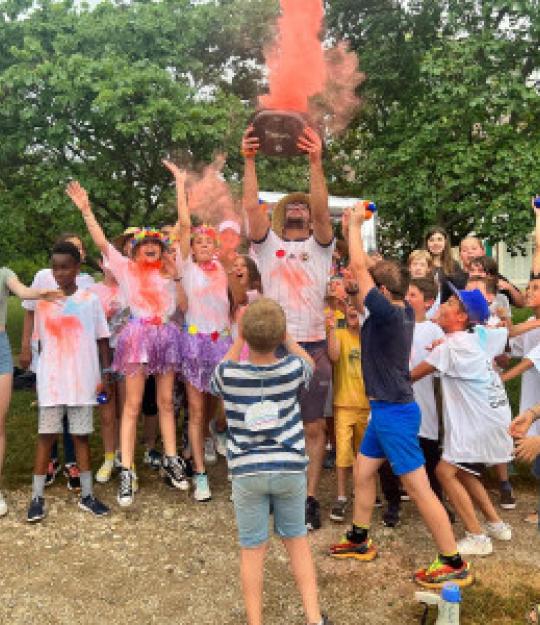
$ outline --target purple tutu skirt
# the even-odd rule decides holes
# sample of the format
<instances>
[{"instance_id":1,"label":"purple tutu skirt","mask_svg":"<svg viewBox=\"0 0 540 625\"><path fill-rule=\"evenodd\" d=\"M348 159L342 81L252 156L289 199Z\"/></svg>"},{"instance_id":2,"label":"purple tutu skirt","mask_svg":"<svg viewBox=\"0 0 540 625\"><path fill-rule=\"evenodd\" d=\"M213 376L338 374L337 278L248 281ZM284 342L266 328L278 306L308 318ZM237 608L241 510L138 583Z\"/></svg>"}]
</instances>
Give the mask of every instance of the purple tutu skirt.
<instances>
[{"instance_id":1,"label":"purple tutu skirt","mask_svg":"<svg viewBox=\"0 0 540 625\"><path fill-rule=\"evenodd\" d=\"M221 336L215 338L210 334L196 333L198 334L190 334L187 332L182 332L182 357L181 372L186 382L191 384L201 392L210 392L210 379L216 366L222 359L232 345L232 340L230 336Z\"/></svg>"},{"instance_id":2,"label":"purple tutu skirt","mask_svg":"<svg viewBox=\"0 0 540 625\"><path fill-rule=\"evenodd\" d=\"M130 319L119 334L113 360L112 369L126 375L132 375L143 371L146 375L161 374L171 371L180 371L182 356L182 335L178 326L171 322L160 324L155 324L142 319Z\"/></svg>"}]
</instances>

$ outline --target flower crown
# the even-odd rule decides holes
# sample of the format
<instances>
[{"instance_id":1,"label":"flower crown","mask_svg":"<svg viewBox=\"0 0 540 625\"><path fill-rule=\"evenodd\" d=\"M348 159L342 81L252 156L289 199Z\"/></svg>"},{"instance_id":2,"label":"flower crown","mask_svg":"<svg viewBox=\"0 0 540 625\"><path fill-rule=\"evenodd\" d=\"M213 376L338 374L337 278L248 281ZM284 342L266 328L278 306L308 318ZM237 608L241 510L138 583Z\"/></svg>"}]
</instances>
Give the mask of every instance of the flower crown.
<instances>
[{"instance_id":1,"label":"flower crown","mask_svg":"<svg viewBox=\"0 0 540 625\"><path fill-rule=\"evenodd\" d=\"M156 242L161 244L166 247L169 245L169 240L165 235L155 228L139 228L133 235L131 239L131 246L134 247L147 239L153 240Z\"/></svg>"},{"instance_id":2,"label":"flower crown","mask_svg":"<svg viewBox=\"0 0 540 625\"><path fill-rule=\"evenodd\" d=\"M217 232L215 228L207 224L202 224L196 227L192 227L191 232L191 239L193 240L196 236L201 235L205 235L211 237L215 242L217 239Z\"/></svg>"}]
</instances>

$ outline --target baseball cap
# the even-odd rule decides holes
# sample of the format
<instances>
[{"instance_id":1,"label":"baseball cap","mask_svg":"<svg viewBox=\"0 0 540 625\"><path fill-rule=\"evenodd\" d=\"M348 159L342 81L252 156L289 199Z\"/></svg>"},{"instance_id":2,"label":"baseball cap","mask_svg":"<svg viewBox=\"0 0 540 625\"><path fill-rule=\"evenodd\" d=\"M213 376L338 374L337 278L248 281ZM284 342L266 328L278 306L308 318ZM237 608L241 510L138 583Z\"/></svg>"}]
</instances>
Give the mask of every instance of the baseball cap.
<instances>
[{"instance_id":1,"label":"baseball cap","mask_svg":"<svg viewBox=\"0 0 540 625\"><path fill-rule=\"evenodd\" d=\"M454 294L460 301L465 309L469 318L469 321L473 324L484 324L488 319L490 315L489 306L487 301L482 293L479 289L467 290L459 290L450 282L447 283Z\"/></svg>"}]
</instances>

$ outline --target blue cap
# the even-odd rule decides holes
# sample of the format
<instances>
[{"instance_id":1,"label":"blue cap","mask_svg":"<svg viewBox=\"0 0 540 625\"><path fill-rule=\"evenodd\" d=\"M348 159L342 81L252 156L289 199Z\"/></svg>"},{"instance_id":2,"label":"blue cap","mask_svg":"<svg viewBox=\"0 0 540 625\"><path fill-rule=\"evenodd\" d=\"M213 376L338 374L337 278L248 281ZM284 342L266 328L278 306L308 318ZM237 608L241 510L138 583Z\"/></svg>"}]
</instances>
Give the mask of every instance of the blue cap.
<instances>
[{"instance_id":1,"label":"blue cap","mask_svg":"<svg viewBox=\"0 0 540 625\"><path fill-rule=\"evenodd\" d=\"M459 586L454 583L450 582L443 583L441 594L441 598L445 601L451 603L461 603L461 594Z\"/></svg>"},{"instance_id":2,"label":"blue cap","mask_svg":"<svg viewBox=\"0 0 540 625\"><path fill-rule=\"evenodd\" d=\"M472 324L484 324L490 317L489 304L479 289L467 290L459 290L450 282L448 282L449 287L460 301L464 307Z\"/></svg>"}]
</instances>

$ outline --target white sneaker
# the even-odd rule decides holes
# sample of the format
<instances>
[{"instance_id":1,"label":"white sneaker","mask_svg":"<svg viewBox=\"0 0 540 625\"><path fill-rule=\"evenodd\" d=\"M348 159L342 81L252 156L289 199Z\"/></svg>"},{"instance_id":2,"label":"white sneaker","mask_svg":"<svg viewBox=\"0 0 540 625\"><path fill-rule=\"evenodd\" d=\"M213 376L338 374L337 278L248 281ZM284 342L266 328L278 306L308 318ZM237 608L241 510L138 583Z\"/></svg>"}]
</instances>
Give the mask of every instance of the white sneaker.
<instances>
[{"instance_id":1,"label":"white sneaker","mask_svg":"<svg viewBox=\"0 0 540 625\"><path fill-rule=\"evenodd\" d=\"M510 526L502 521L494 523L489 522L485 524L485 528L487 535L501 541L510 541L512 537L512 530Z\"/></svg>"},{"instance_id":2,"label":"white sneaker","mask_svg":"<svg viewBox=\"0 0 540 625\"><path fill-rule=\"evenodd\" d=\"M8 510L7 504L4 498L2 493L0 491L0 517L4 516L7 514Z\"/></svg>"},{"instance_id":3,"label":"white sneaker","mask_svg":"<svg viewBox=\"0 0 540 625\"><path fill-rule=\"evenodd\" d=\"M214 441L213 437L205 438L204 450L204 454L205 464L216 464L217 460L216 450Z\"/></svg>"},{"instance_id":4,"label":"white sneaker","mask_svg":"<svg viewBox=\"0 0 540 625\"><path fill-rule=\"evenodd\" d=\"M227 457L227 435L226 431L222 432L216 432L214 436L215 445L217 453L223 457Z\"/></svg>"},{"instance_id":5,"label":"white sneaker","mask_svg":"<svg viewBox=\"0 0 540 625\"><path fill-rule=\"evenodd\" d=\"M491 554L493 551L493 546L490 537L484 534L474 534L466 532L465 536L466 537L457 542L457 548L460 555L478 555L482 556Z\"/></svg>"},{"instance_id":6,"label":"white sneaker","mask_svg":"<svg viewBox=\"0 0 540 625\"><path fill-rule=\"evenodd\" d=\"M202 502L209 501L211 498L211 492L209 486L208 477L206 473L196 473L193 477L194 487L195 485L193 496L197 501Z\"/></svg>"},{"instance_id":7,"label":"white sneaker","mask_svg":"<svg viewBox=\"0 0 540 625\"><path fill-rule=\"evenodd\" d=\"M101 483L107 483L111 479L114 468L114 461L104 460L101 466L96 473L95 478L96 482Z\"/></svg>"},{"instance_id":8,"label":"white sneaker","mask_svg":"<svg viewBox=\"0 0 540 625\"><path fill-rule=\"evenodd\" d=\"M132 505L134 500L134 475L131 470L123 469L120 472L119 489L118 487L117 500L118 504L122 507L128 507Z\"/></svg>"}]
</instances>

